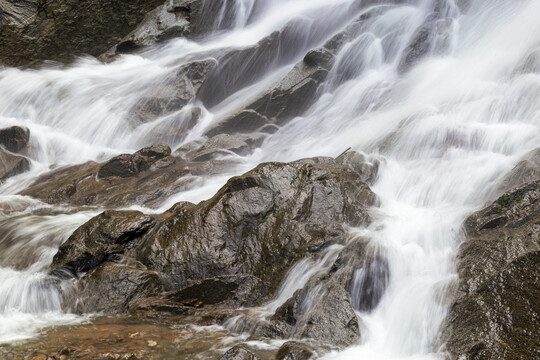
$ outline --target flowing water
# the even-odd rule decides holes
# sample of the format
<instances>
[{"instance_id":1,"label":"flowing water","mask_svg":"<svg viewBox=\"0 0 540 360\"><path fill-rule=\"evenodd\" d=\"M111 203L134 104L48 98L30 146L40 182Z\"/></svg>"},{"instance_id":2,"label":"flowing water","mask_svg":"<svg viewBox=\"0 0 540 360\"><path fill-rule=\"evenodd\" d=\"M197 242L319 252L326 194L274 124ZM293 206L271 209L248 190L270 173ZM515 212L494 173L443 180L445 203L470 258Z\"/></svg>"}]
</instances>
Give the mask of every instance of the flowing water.
<instances>
[{"instance_id":1,"label":"flowing water","mask_svg":"<svg viewBox=\"0 0 540 360\"><path fill-rule=\"evenodd\" d=\"M288 161L320 155L336 156L349 147L381 162L379 176L372 188L381 199L381 207L373 211L374 224L362 234L371 238L371 246L385 255L391 271L387 288L374 311L357 313L366 326L361 344L326 356L333 359L420 359L437 357L440 347L436 335L449 307L447 290L456 280L453 259L460 242L460 225L466 216L493 197L492 190L522 157L540 144L540 0L411 0L407 1L345 0L237 0L229 12L223 11L215 24L216 32L197 42L179 38L134 55L126 55L107 65L85 57L70 67L49 66L39 70L0 69L0 128L15 124L29 127L32 141L27 155L32 159L32 171L7 180L0 188L0 344L32 337L43 327L85 320L61 311L61 290L70 284L59 283L45 273L58 246L79 226L95 214L96 210L53 207L16 194L51 167L106 159L117 154L135 151L153 141L146 134L161 126L182 126L163 117L145 125L131 122L128 112L143 95L146 87L186 62L253 45L276 30L287 28L291 35L263 64L244 63L221 74L217 82L229 84L204 92L194 105L203 106L203 116L186 137L170 144L173 149L202 136L204 130L239 109L291 69L311 49L321 45L363 14L352 39L344 44L325 83L319 89L318 99L304 115L289 122L228 174L200 180L197 187L166 200L157 212L180 200L198 201L210 197L231 174L239 174L266 160ZM269 312L336 256L332 248L319 263L302 261L289 273L276 300L265 307ZM410 62L408 46L422 30L430 39L418 61ZM360 270L355 273L352 302L359 305L365 295L354 291L361 288L364 274Z\"/></svg>"}]
</instances>

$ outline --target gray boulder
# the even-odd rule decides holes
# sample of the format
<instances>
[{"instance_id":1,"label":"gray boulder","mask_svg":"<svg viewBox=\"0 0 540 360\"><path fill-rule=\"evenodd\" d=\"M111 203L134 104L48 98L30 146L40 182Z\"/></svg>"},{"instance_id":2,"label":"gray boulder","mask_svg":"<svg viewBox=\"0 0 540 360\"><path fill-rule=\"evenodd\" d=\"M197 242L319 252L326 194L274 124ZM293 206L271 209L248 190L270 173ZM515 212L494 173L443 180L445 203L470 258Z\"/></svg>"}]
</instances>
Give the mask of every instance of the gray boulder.
<instances>
[{"instance_id":1,"label":"gray boulder","mask_svg":"<svg viewBox=\"0 0 540 360\"><path fill-rule=\"evenodd\" d=\"M538 265L540 258L540 182L536 181L524 185L505 194L488 207L470 216L465 223L467 239L460 247L457 260L459 279L459 290L443 328L443 340L452 359L531 359L540 357L537 334L540 323L538 315L540 311L540 273Z\"/></svg>"}]
</instances>

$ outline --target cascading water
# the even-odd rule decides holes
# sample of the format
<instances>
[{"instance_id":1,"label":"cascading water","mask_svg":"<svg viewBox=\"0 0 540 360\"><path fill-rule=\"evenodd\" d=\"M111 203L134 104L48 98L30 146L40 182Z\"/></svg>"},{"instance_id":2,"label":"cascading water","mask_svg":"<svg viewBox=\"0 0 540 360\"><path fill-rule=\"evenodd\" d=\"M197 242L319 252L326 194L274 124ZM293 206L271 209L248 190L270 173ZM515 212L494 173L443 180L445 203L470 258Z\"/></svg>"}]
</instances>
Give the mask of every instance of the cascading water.
<instances>
[{"instance_id":1,"label":"cascading water","mask_svg":"<svg viewBox=\"0 0 540 360\"><path fill-rule=\"evenodd\" d=\"M372 211L375 221L364 233L373 251L384 255L388 273L376 268L356 271L351 297L365 328L361 344L341 352L330 353L327 358L350 359L417 359L437 357L441 349L437 336L448 309L448 290L455 282L453 259L460 240L460 228L465 216L489 201L494 187L523 156L537 147L540 139L540 0L459 1L455 0L380 1L276 0L264 2L237 0L224 7L214 33L198 41L178 39L142 51L139 55L125 55L107 66L93 59L81 59L69 68L52 67L39 70L0 69L0 127L23 124L32 131L28 155L32 161L31 171L7 180L0 189L0 343L33 336L38 328L81 319L61 312L61 284L44 273L57 248L75 228L95 214L95 210L52 207L16 194L51 167L106 159L117 154L134 151L153 142L152 130L166 125L182 128L182 115L172 122L166 116L144 124L131 121L129 112L152 83L165 78L186 62L231 53L217 60L222 67L209 88L203 88L197 101L176 113L189 112L192 105L204 107L198 123L189 133L170 144L173 149L203 136L204 131L248 103L291 69L311 49L321 45L356 19L362 19L350 28L351 37L341 47L326 81L318 89L318 100L301 116L284 125L256 151L227 174L197 182L194 188L164 201L160 208L146 211L163 211L179 200L197 201L210 197L230 175L241 173L264 161L287 161L318 155L336 156L349 146L380 162L379 176L372 187L382 206ZM333 248L315 264L306 260L292 269L277 298L263 310L269 313L338 255ZM289 31L272 57L256 57L257 63L235 61L233 49L247 48L284 27ZM374 285L375 293L364 294L365 271L384 285ZM234 17L232 25L224 20Z\"/></svg>"}]
</instances>

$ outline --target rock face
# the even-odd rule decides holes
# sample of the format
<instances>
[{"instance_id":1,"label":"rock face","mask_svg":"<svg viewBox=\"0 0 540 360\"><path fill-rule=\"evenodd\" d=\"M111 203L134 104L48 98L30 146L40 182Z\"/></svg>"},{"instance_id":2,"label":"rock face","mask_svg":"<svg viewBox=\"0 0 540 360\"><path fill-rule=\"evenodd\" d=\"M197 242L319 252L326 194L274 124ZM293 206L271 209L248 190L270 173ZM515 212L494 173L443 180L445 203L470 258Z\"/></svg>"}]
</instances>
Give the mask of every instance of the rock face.
<instances>
[{"instance_id":1,"label":"rock face","mask_svg":"<svg viewBox=\"0 0 540 360\"><path fill-rule=\"evenodd\" d=\"M30 132L27 128L23 128L18 126L14 126L9 128L0 129L0 145L10 152L17 153L24 149L27 145L29 141Z\"/></svg>"},{"instance_id":2,"label":"rock face","mask_svg":"<svg viewBox=\"0 0 540 360\"><path fill-rule=\"evenodd\" d=\"M75 0L20 1L2 0L0 5L3 10L10 14L9 18L0 25L0 61L7 65L19 66L42 60L55 60L65 62L71 61L76 55L87 54L98 56L118 42L137 26L147 13L163 2L163 0L138 0L127 2L121 2L105 0L92 0L83 2Z\"/></svg>"},{"instance_id":3,"label":"rock face","mask_svg":"<svg viewBox=\"0 0 540 360\"><path fill-rule=\"evenodd\" d=\"M540 261L540 182L536 181L521 186L505 194L488 207L470 216L465 223L465 228L468 238L460 248L458 256L458 271L460 279L459 294L452 307L443 331L448 350L454 359L531 359L540 357L538 330L540 326L540 269L538 265Z\"/></svg>"}]
</instances>

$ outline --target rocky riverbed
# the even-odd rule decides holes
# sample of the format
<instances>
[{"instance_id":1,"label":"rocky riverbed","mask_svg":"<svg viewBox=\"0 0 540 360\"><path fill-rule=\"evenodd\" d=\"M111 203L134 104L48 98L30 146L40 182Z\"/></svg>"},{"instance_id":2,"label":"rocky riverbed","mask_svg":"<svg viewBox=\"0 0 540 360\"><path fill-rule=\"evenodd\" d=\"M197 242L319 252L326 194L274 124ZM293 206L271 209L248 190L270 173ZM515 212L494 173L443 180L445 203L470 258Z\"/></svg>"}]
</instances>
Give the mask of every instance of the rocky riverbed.
<instances>
[{"instance_id":1,"label":"rocky riverbed","mask_svg":"<svg viewBox=\"0 0 540 360\"><path fill-rule=\"evenodd\" d=\"M33 360L98 359L218 359L222 360L397 359L540 359L540 162L538 118L540 111L540 51L538 45L540 2L531 0L492 7L487 1L411 1L195 0L115 1L0 0L0 341L0 358Z\"/></svg>"}]
</instances>

